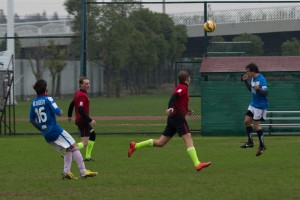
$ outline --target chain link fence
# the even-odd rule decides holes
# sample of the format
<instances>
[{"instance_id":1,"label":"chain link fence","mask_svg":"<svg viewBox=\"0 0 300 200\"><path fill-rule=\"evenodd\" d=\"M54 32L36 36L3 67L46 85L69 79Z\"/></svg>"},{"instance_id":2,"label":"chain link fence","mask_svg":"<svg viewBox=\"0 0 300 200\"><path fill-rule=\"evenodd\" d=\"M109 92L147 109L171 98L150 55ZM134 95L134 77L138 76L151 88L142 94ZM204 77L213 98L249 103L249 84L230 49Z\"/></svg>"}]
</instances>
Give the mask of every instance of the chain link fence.
<instances>
[{"instance_id":1,"label":"chain link fence","mask_svg":"<svg viewBox=\"0 0 300 200\"><path fill-rule=\"evenodd\" d=\"M115 99L121 99L130 96L140 97L146 95L150 99L155 95L161 95L166 106L175 84L178 70L186 67L192 74L191 94L192 98L190 106L195 110L196 116L191 123L191 130L201 131L201 92L199 71L201 64L201 59L204 55L211 56L245 56L250 55L261 56L300 55L300 2L293 2L247 1L247 4L240 1L233 2L171 1L120 1L116 2L106 1L87 1L86 27L87 61L86 67L87 77L93 82L89 91L92 107L102 98ZM78 79L81 74L80 58L81 54L81 2L70 0L42 1L33 0L30 5L15 1L15 37L7 38L7 9L3 7L0 11L0 51L6 50L6 39L15 39L15 94L18 102L29 101L35 95L32 86L36 79L44 78L48 82L50 95L58 99L70 99L78 87ZM153 115L152 110L156 110L157 103L147 103L147 111L137 106L126 106L124 113L120 113L116 110L111 113L93 111L101 120L105 120L105 124L109 124L110 119L107 115L120 117L112 120L120 120L113 126L119 126L116 132L151 132L150 126L159 128L152 129L158 132L163 130L165 122L164 110ZM217 26L216 30L211 33L205 33L202 27L205 19L213 20ZM122 122L122 115L137 116L135 119ZM18 105L16 109L17 117L28 117L18 115ZM137 123L142 126L136 130ZM133 111L143 110L144 113ZM138 122L140 115L143 120ZM154 118L148 114L159 117ZM111 132L108 127L106 132Z\"/></svg>"}]
</instances>

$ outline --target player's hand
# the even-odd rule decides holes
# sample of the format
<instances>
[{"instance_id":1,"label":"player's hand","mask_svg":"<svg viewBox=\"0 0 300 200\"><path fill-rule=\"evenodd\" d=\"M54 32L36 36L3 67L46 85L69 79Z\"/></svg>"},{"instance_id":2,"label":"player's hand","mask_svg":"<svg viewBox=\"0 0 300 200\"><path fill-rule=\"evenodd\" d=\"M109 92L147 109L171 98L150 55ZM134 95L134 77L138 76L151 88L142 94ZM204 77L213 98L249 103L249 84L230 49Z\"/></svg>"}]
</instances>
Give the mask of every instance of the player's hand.
<instances>
[{"instance_id":1,"label":"player's hand","mask_svg":"<svg viewBox=\"0 0 300 200\"><path fill-rule=\"evenodd\" d=\"M193 114L193 110L188 109L190 110L187 111L187 115L191 116Z\"/></svg>"},{"instance_id":2,"label":"player's hand","mask_svg":"<svg viewBox=\"0 0 300 200\"><path fill-rule=\"evenodd\" d=\"M95 125L96 123L95 119L94 121L93 119L90 123L90 125Z\"/></svg>"},{"instance_id":3,"label":"player's hand","mask_svg":"<svg viewBox=\"0 0 300 200\"><path fill-rule=\"evenodd\" d=\"M241 81L246 81L247 80L249 76L246 74L241 76Z\"/></svg>"},{"instance_id":4,"label":"player's hand","mask_svg":"<svg viewBox=\"0 0 300 200\"><path fill-rule=\"evenodd\" d=\"M70 123L72 119L73 118L69 117L67 119Z\"/></svg>"},{"instance_id":5,"label":"player's hand","mask_svg":"<svg viewBox=\"0 0 300 200\"><path fill-rule=\"evenodd\" d=\"M174 112L174 108L170 108L166 110L166 113L169 114Z\"/></svg>"},{"instance_id":6,"label":"player's hand","mask_svg":"<svg viewBox=\"0 0 300 200\"><path fill-rule=\"evenodd\" d=\"M256 82L254 85L254 89L256 90L259 89L259 86Z\"/></svg>"}]
</instances>

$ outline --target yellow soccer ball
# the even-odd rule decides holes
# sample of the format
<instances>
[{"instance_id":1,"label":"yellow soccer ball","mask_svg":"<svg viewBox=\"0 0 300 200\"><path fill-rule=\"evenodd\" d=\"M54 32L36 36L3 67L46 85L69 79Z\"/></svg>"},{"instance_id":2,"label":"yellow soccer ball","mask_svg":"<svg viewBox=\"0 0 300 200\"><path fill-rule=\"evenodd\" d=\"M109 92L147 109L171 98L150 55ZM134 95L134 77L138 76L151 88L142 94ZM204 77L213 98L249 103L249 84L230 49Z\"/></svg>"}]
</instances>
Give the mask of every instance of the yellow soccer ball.
<instances>
[{"instance_id":1,"label":"yellow soccer ball","mask_svg":"<svg viewBox=\"0 0 300 200\"><path fill-rule=\"evenodd\" d=\"M209 20L205 22L203 26L204 30L208 32L213 32L216 28L216 24L211 20Z\"/></svg>"}]
</instances>

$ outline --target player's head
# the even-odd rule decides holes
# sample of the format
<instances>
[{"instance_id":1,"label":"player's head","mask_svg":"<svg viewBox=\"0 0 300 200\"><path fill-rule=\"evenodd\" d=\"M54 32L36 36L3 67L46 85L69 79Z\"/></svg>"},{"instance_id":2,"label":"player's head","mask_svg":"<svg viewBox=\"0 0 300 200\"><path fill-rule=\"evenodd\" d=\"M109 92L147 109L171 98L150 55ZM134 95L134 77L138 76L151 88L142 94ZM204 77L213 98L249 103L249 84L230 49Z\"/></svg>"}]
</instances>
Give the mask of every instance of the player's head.
<instances>
[{"instance_id":1,"label":"player's head","mask_svg":"<svg viewBox=\"0 0 300 200\"><path fill-rule=\"evenodd\" d=\"M41 79L39 80L37 80L33 87L33 88L36 92L38 96L39 95L46 94L47 92L47 82L45 80Z\"/></svg>"},{"instance_id":2,"label":"player's head","mask_svg":"<svg viewBox=\"0 0 300 200\"><path fill-rule=\"evenodd\" d=\"M249 71L250 72L259 73L259 69L257 65L253 63L250 63L250 64L246 66L246 71L248 72Z\"/></svg>"},{"instance_id":3,"label":"player's head","mask_svg":"<svg viewBox=\"0 0 300 200\"><path fill-rule=\"evenodd\" d=\"M88 90L90 86L90 82L88 78L84 76L81 76L79 80L79 85L81 89L86 91L87 90Z\"/></svg>"},{"instance_id":4,"label":"player's head","mask_svg":"<svg viewBox=\"0 0 300 200\"><path fill-rule=\"evenodd\" d=\"M178 76L178 80L180 83L184 83L189 84L190 82L190 78L189 74L187 70L181 70L180 72L179 70Z\"/></svg>"}]
</instances>

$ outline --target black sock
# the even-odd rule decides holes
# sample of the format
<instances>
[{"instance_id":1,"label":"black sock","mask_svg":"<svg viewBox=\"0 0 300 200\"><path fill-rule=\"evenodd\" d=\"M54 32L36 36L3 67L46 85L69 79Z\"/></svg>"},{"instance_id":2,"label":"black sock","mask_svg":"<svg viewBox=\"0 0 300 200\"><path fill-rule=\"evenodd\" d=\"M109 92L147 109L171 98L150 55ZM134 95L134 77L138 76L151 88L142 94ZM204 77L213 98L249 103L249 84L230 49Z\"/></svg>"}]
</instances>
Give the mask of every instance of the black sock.
<instances>
[{"instance_id":1,"label":"black sock","mask_svg":"<svg viewBox=\"0 0 300 200\"><path fill-rule=\"evenodd\" d=\"M257 131L257 135L260 143L260 147L266 146L264 144L264 140L263 133L262 129L261 129Z\"/></svg>"},{"instance_id":2,"label":"black sock","mask_svg":"<svg viewBox=\"0 0 300 200\"><path fill-rule=\"evenodd\" d=\"M246 129L248 137L248 144L252 144L253 143L252 134L252 130L253 132L252 127L253 126L248 126L250 127L246 127Z\"/></svg>"}]
</instances>

